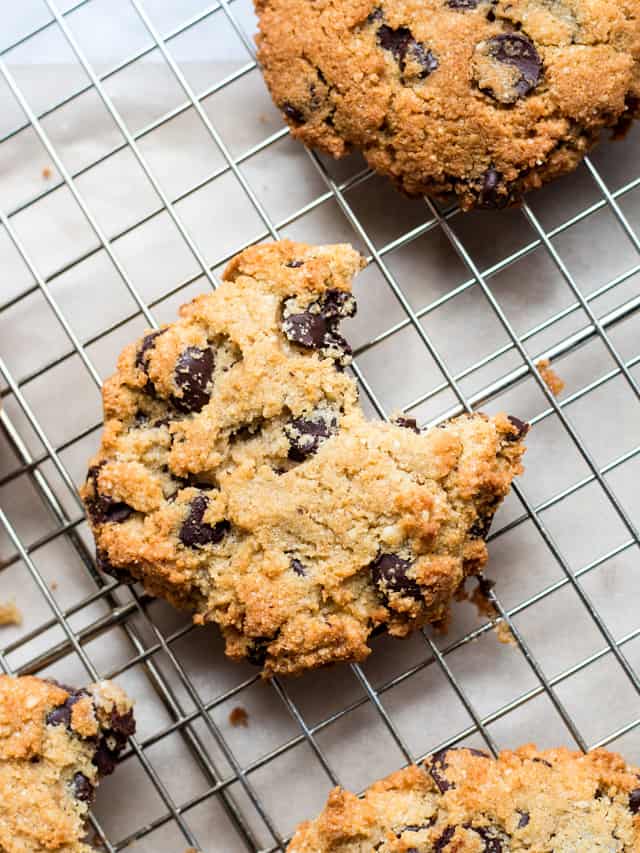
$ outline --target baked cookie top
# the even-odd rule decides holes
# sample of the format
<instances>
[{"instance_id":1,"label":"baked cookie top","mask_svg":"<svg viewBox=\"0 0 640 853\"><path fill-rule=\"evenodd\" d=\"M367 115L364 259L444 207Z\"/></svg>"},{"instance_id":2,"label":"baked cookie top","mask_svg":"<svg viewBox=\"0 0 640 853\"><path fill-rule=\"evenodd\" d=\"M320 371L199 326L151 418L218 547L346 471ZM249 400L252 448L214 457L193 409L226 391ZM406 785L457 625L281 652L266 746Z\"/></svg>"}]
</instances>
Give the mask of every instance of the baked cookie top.
<instances>
[{"instance_id":1,"label":"baked cookie top","mask_svg":"<svg viewBox=\"0 0 640 853\"><path fill-rule=\"evenodd\" d=\"M6 853L37 853L41 851L64 851L68 853L90 853L91 849L84 841L88 809L100 778L113 772L118 755L135 729L131 702L122 690L111 682L103 681L79 690L29 676L17 678L0 675L0 849Z\"/></svg>"},{"instance_id":2,"label":"baked cookie top","mask_svg":"<svg viewBox=\"0 0 640 853\"><path fill-rule=\"evenodd\" d=\"M366 422L358 402L355 382L345 370L351 349L337 328L340 320L356 312L350 281L363 262L349 245L318 247L282 242L247 249L229 264L220 287L182 307L179 321L145 337L123 350L116 373L104 386L105 431L82 493L96 540L100 567L124 580L141 579L149 591L193 612L196 622L218 622L225 637L228 655L264 666L264 674L297 672L331 662L361 660L370 652L366 641L373 631L387 630L396 637L446 616L448 603L466 575L480 571L487 557L484 540L497 507L520 470L526 425L516 419L472 414L422 434L409 418L395 424Z\"/></svg>"},{"instance_id":3,"label":"baked cookie top","mask_svg":"<svg viewBox=\"0 0 640 853\"><path fill-rule=\"evenodd\" d=\"M409 195L457 193L462 207L501 207L518 200L523 192L575 168L605 126L622 131L640 111L640 0L341 0L255 0L260 19L259 58L275 103L283 112L294 135L307 144L340 157L352 147L361 149L372 168L389 176Z\"/></svg>"},{"instance_id":4,"label":"baked cookie top","mask_svg":"<svg viewBox=\"0 0 640 853\"><path fill-rule=\"evenodd\" d=\"M288 853L460 853L515 853L520 850L535 853L639 853L640 841L640 769L628 766L619 755L600 749L585 755L562 748L542 751L529 744L513 752L503 751L496 761L481 751L471 749L443 750L428 758L422 766L411 766L372 785L361 799L337 787L331 792L326 807L317 819L300 825L288 848Z\"/></svg>"}]
</instances>

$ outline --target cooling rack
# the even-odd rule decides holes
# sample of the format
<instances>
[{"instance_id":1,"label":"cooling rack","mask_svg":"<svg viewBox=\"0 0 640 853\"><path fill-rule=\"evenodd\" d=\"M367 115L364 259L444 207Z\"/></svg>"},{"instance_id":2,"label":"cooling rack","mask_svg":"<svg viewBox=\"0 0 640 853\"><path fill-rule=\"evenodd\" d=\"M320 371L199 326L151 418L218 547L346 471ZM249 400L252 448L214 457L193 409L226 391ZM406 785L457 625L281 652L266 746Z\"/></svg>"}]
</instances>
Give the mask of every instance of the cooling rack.
<instances>
[{"instance_id":1,"label":"cooling rack","mask_svg":"<svg viewBox=\"0 0 640 853\"><path fill-rule=\"evenodd\" d=\"M4 8L0 24L0 600L17 604L23 623L0 627L0 664L5 671L76 679L115 678L137 698L139 728L116 775L104 781L91 822L92 841L107 850L204 851L283 851L297 821L315 815L334 783L361 790L376 778L444 746L470 744L496 751L536 739L541 746L564 744L585 750L605 745L640 763L640 573L638 544L640 451L640 134L636 128L623 142L603 144L574 175L536 193L518 210L462 214L453 206L403 199L355 157L336 163L305 151L291 140L261 83L252 40L255 22L246 0L163 2L156 0L32 0ZM354 372L371 418L402 410L426 426L468 409L508 410L532 422L526 472L497 516L489 541L490 611L461 600L446 634L426 630L403 642L381 638L367 663L263 683L252 668L225 661L215 628L196 629L164 603L100 575L76 490L101 434L99 388L124 344L175 315L178 304L215 285L226 261L246 245L283 236L315 242L350 241L370 262L355 285L360 314L345 330L355 346ZM536 365L547 358L567 385L555 398Z\"/></svg>"}]
</instances>

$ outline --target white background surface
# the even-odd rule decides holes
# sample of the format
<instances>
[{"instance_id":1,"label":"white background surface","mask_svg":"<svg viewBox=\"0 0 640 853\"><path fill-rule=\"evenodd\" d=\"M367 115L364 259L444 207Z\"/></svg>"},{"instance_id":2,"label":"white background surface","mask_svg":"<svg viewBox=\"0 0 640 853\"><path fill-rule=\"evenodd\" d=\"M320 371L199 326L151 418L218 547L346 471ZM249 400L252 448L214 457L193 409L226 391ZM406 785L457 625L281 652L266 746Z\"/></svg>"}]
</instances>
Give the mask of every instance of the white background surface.
<instances>
[{"instance_id":1,"label":"white background surface","mask_svg":"<svg viewBox=\"0 0 640 853\"><path fill-rule=\"evenodd\" d=\"M237 79L201 102L205 112L281 235L317 242L345 240L368 252L334 199L312 205L328 188L306 153L285 134L243 160L247 152L283 128L255 66L221 11L167 44L180 69L197 94L236 73ZM505 607L513 608L557 583L557 588L514 615L514 622L589 746L640 719L639 697L610 653L601 655L605 642L531 519L500 535L499 530L523 512L513 495L497 516L488 572ZM90 90L42 119L42 127L77 187L136 292L161 323L173 319L178 305L210 286L171 219L139 164L128 148L90 167L124 139L96 92ZM4 230L0 232L0 353L28 405L74 481L79 484L99 440L99 392L38 288L18 299L35 280ZM119 350L147 326L131 295L70 193L63 185L11 216L13 230L101 378L110 374ZM202 181L204 185L175 203L176 214L216 273L230 254L267 233L263 222L232 173L223 170L225 158L192 108L139 139L139 150L162 189L174 201ZM524 251L538 237L521 210L454 215L450 222L519 335L566 309L567 316L526 339L526 350L535 357L589 323L582 310L568 311L576 299L553 258L540 246ZM434 227L384 255L414 312L435 305L420 321L446 364L456 374L509 343L508 336L441 229ZM448 654L445 660L477 712L486 717L491 734L502 749L534 739L541 746L572 744L571 736L521 652L486 632ZM387 414L409 404L442 382L441 373L374 263L356 281L359 315L345 330L359 350L357 364ZM416 673L381 692L381 701L414 759L466 730L471 720L421 636L402 642L380 640L364 671L376 690L415 665ZM563 409L599 466L605 466L639 446L640 403L601 341L594 339L555 365L567 384L562 401L595 382L598 386ZM112 674L137 697L138 739L169 796L179 806L204 793L210 785L179 732L165 733L173 719L156 696L121 629L113 628L84 647L100 675ZM38 547L38 540L58 527L28 472L7 481L20 462L0 428L0 503L61 608L70 608L97 588L66 537L59 536ZM619 276L619 284L589 302L598 317L638 295L640 255L608 206L602 206L553 237L553 247L581 293L587 296ZM532 377L483 406L534 419L547 411L531 434L522 487L526 498L537 507L591 473ZM366 702L318 730L316 738L338 780L357 791L406 761L372 703ZM630 541L630 536L598 485L592 482L540 512L540 519L574 573ZM253 682L212 709L211 717L243 769L302 734L274 685ZM320 808L332 784L305 738L247 776L283 836ZM88 81L58 29L53 26L1 58L33 111L42 113ZM65 19L96 71L103 73L153 41L126 0L94 0ZM185 102L185 96L157 49L104 82L104 89L133 135ZM167 812L138 759L131 755L101 790L95 813L113 844ZM585 589L617 640L639 629L640 572L637 545L623 549L581 578ZM32 128L0 143L0 209L8 214L60 181L57 168ZM379 250L432 217L422 201L408 201L375 176L345 193L348 204ZM254 669L225 661L215 628L192 631L169 647L207 704L254 676ZM284 684L307 726L314 726L366 695L349 667L338 667ZM4 530L0 531L0 599L15 598L25 617L22 627L0 629L3 647L42 625L52 613ZM584 166L574 175L530 197L531 209L548 232L603 199L599 187ZM214 796L183 813L202 851L247 850ZM601 147L592 160L612 192L640 177L638 128L623 143ZM3 2L0 49L48 20L45 3ZM207 8L203 0L147 2L145 8L162 35ZM637 455L606 475L632 521L640 522ZM474 394L522 363L513 347L459 381L464 394ZM2 427L16 430L35 457L44 451L19 399L5 395ZM167 822L136 843L136 851L182 851L188 844L175 822ZM640 355L640 313L611 329L610 338L626 361ZM61 628L53 628L7 655L6 664L16 670L62 639ZM448 636L434 638L443 649L483 623L469 603L459 603ZM151 656L175 691L183 716L195 710L166 648ZM262 847L274 842L236 781L228 788ZM80 509L49 459L38 467L74 522ZM25 120L5 83L0 79L0 136ZM411 410L422 423L438 417L456 402L447 388ZM159 601L147 609L164 637L188 622ZM87 676L75 655L68 655L45 673L81 683ZM225 779L232 770L200 718L193 725ZM76 632L110 611L104 600L83 607L69 619ZM636 235L640 227L640 190L634 187L618 201ZM609 744L640 764L640 729L635 727ZM359 171L363 162L356 157L326 166L340 181ZM249 33L255 25L248 3L238 0L230 7ZM240 704L250 713L249 729L230 727L228 712ZM133 619L148 649L159 641L140 614ZM638 671L640 640L633 638L622 649ZM522 250L519 260L492 274L500 259ZM126 603L131 594L119 588L117 598ZM463 742L483 746L477 733ZM90 548L85 523L77 527Z\"/></svg>"}]
</instances>

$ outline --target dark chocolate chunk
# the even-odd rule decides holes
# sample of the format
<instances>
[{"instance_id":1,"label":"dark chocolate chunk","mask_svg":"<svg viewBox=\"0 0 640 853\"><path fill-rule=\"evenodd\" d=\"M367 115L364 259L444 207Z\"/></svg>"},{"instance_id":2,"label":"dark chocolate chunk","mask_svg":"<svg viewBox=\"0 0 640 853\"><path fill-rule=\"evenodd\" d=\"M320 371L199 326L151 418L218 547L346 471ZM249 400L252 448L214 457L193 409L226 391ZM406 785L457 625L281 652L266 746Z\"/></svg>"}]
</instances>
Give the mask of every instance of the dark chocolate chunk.
<instances>
[{"instance_id":1,"label":"dark chocolate chunk","mask_svg":"<svg viewBox=\"0 0 640 853\"><path fill-rule=\"evenodd\" d=\"M304 265L304 261L300 260L291 260L285 264L286 267L291 268L298 268Z\"/></svg>"},{"instance_id":2,"label":"dark chocolate chunk","mask_svg":"<svg viewBox=\"0 0 640 853\"><path fill-rule=\"evenodd\" d=\"M635 788L637 789L632 790L629 796L629 808L632 814L638 814L640 811L640 788Z\"/></svg>"},{"instance_id":3,"label":"dark chocolate chunk","mask_svg":"<svg viewBox=\"0 0 640 853\"><path fill-rule=\"evenodd\" d=\"M289 102L284 102L280 108L286 117L296 124L301 125L306 121L302 111Z\"/></svg>"},{"instance_id":4,"label":"dark chocolate chunk","mask_svg":"<svg viewBox=\"0 0 640 853\"><path fill-rule=\"evenodd\" d=\"M161 329L150 333L143 338L140 346L136 354L135 362L135 366L143 371L147 376L147 381L142 390L150 396L155 396L155 387L152 381L148 376L148 353L155 345L155 339L169 330L167 329Z\"/></svg>"},{"instance_id":5,"label":"dark chocolate chunk","mask_svg":"<svg viewBox=\"0 0 640 853\"><path fill-rule=\"evenodd\" d=\"M529 824L530 820L530 815L528 811L517 810L519 816L518 824L518 828L524 828Z\"/></svg>"},{"instance_id":6,"label":"dark chocolate chunk","mask_svg":"<svg viewBox=\"0 0 640 853\"><path fill-rule=\"evenodd\" d=\"M338 324L341 319L354 316L356 312L356 302L351 294L337 290L329 290L317 301L309 305L305 311L295 313L287 311L291 300L285 300L284 307L283 332L290 341L306 348L318 350L329 350L332 357L343 358L352 352L348 344L337 331Z\"/></svg>"},{"instance_id":7,"label":"dark chocolate chunk","mask_svg":"<svg viewBox=\"0 0 640 853\"><path fill-rule=\"evenodd\" d=\"M136 726L132 710L128 711L124 714L119 714L116 709L112 709L109 726L104 732L102 737L97 745L92 762L98 769L101 776L110 775L113 771L120 755L126 744L127 738L135 733Z\"/></svg>"},{"instance_id":8,"label":"dark chocolate chunk","mask_svg":"<svg viewBox=\"0 0 640 853\"><path fill-rule=\"evenodd\" d=\"M296 558L291 558L290 565L292 569L297 575L302 577L306 576L306 572L304 567L301 561Z\"/></svg>"},{"instance_id":9,"label":"dark chocolate chunk","mask_svg":"<svg viewBox=\"0 0 640 853\"><path fill-rule=\"evenodd\" d=\"M532 41L524 35L512 32L500 34L491 38L488 42L490 54L499 62L515 67L520 73L520 78L515 86L515 91L518 97L523 97L530 93L540 82L542 77L542 61Z\"/></svg>"},{"instance_id":10,"label":"dark chocolate chunk","mask_svg":"<svg viewBox=\"0 0 640 853\"><path fill-rule=\"evenodd\" d=\"M133 713L133 709L128 710L125 714L121 714L114 708L111 713L110 724L110 730L118 735L122 738L123 745L127 738L134 734L136 729L136 724Z\"/></svg>"},{"instance_id":11,"label":"dark chocolate chunk","mask_svg":"<svg viewBox=\"0 0 640 853\"><path fill-rule=\"evenodd\" d=\"M434 853L441 853L451 840L455 833L457 826L447 826L440 837L435 842L433 848Z\"/></svg>"},{"instance_id":12,"label":"dark chocolate chunk","mask_svg":"<svg viewBox=\"0 0 640 853\"><path fill-rule=\"evenodd\" d=\"M421 589L415 580L407 576L407 570L413 565L411 561L390 553L382 553L369 565L374 583L386 599L391 592L418 600L422 598Z\"/></svg>"},{"instance_id":13,"label":"dark chocolate chunk","mask_svg":"<svg viewBox=\"0 0 640 853\"><path fill-rule=\"evenodd\" d=\"M465 827L473 830L483 840L485 845L482 853L503 853L503 845L501 839L495 834L495 830L485 827Z\"/></svg>"},{"instance_id":14,"label":"dark chocolate chunk","mask_svg":"<svg viewBox=\"0 0 640 853\"><path fill-rule=\"evenodd\" d=\"M518 430L518 434L510 437L510 440L519 440L525 436L526 436L530 429L530 424L527 423L514 416L509 415L508 419L513 426Z\"/></svg>"},{"instance_id":15,"label":"dark chocolate chunk","mask_svg":"<svg viewBox=\"0 0 640 853\"><path fill-rule=\"evenodd\" d=\"M215 544L221 541L230 529L230 523L225 520L219 521L214 526L202 521L209 501L207 495L198 495L191 502L188 516L183 523L179 533L179 539L187 547L201 547L211 544Z\"/></svg>"},{"instance_id":16,"label":"dark chocolate chunk","mask_svg":"<svg viewBox=\"0 0 640 853\"><path fill-rule=\"evenodd\" d=\"M393 419L393 423L398 426L405 428L410 429L419 435L420 430L417 424L417 420L415 418L399 416Z\"/></svg>"},{"instance_id":17,"label":"dark chocolate chunk","mask_svg":"<svg viewBox=\"0 0 640 853\"><path fill-rule=\"evenodd\" d=\"M457 748L447 748L433 753L425 762L425 766L432 778L441 794L448 790L455 787L455 784L447 779L444 772L448 766L446 759L449 752L453 751ZM489 759L489 755L485 752L478 749L463 747L469 752L477 757Z\"/></svg>"},{"instance_id":18,"label":"dark chocolate chunk","mask_svg":"<svg viewBox=\"0 0 640 853\"><path fill-rule=\"evenodd\" d=\"M478 509L478 516L469 529L469 536L473 538L486 540L490 531L499 501L496 501L494 505L490 504L484 506Z\"/></svg>"},{"instance_id":19,"label":"dark chocolate chunk","mask_svg":"<svg viewBox=\"0 0 640 853\"><path fill-rule=\"evenodd\" d=\"M478 206L485 209L499 209L507 206L509 199L508 194L502 193L498 193L498 187L503 177L501 172L492 167L485 172L483 179L483 184L478 199Z\"/></svg>"},{"instance_id":20,"label":"dark chocolate chunk","mask_svg":"<svg viewBox=\"0 0 640 853\"><path fill-rule=\"evenodd\" d=\"M72 787L75 798L83 802L91 802L94 794L94 788L90 781L82 772L76 772L72 779Z\"/></svg>"},{"instance_id":21,"label":"dark chocolate chunk","mask_svg":"<svg viewBox=\"0 0 640 853\"><path fill-rule=\"evenodd\" d=\"M376 6L372 11L367 17L366 22L371 23L383 20L384 16L381 8Z\"/></svg>"},{"instance_id":22,"label":"dark chocolate chunk","mask_svg":"<svg viewBox=\"0 0 640 853\"><path fill-rule=\"evenodd\" d=\"M289 424L285 425L284 430L290 444L288 458L293 461L302 462L309 456L315 454L322 443L336 431L336 418L331 418L328 422L326 417L317 413L307 418L300 418L292 420Z\"/></svg>"},{"instance_id":23,"label":"dark chocolate chunk","mask_svg":"<svg viewBox=\"0 0 640 853\"><path fill-rule=\"evenodd\" d=\"M71 693L67 698L63 704L51 710L46 717L46 724L53 726L62 725L69 729L71 728L72 707L81 699L89 695L86 690L81 689Z\"/></svg>"},{"instance_id":24,"label":"dark chocolate chunk","mask_svg":"<svg viewBox=\"0 0 640 853\"><path fill-rule=\"evenodd\" d=\"M121 523L127 519L135 510L130 506L124 502L115 500L109 496L101 495L98 490L98 477L100 469L106 464L106 460L88 469L87 480L92 482L94 495L86 500L87 511L95 523Z\"/></svg>"},{"instance_id":25,"label":"dark chocolate chunk","mask_svg":"<svg viewBox=\"0 0 640 853\"><path fill-rule=\"evenodd\" d=\"M263 666L265 662L268 652L268 647L274 638L266 637L256 637L258 638L253 638L252 643L247 653L247 660L252 664L256 666Z\"/></svg>"},{"instance_id":26,"label":"dark chocolate chunk","mask_svg":"<svg viewBox=\"0 0 640 853\"><path fill-rule=\"evenodd\" d=\"M382 48L391 52L394 58L398 62L401 72L405 71L407 60L412 60L421 66L422 70L418 75L419 79L424 79L437 69L439 64L437 59L431 51L421 42L416 41L409 29L405 27L393 28L383 24L377 31L378 42Z\"/></svg>"},{"instance_id":27,"label":"dark chocolate chunk","mask_svg":"<svg viewBox=\"0 0 640 853\"><path fill-rule=\"evenodd\" d=\"M187 348L179 357L175 368L174 379L177 388L182 391L182 396L172 396L172 403L178 410L184 413L200 412L203 407L208 403L211 394L210 387L214 366L214 356L211 348L203 349L193 346Z\"/></svg>"}]
</instances>

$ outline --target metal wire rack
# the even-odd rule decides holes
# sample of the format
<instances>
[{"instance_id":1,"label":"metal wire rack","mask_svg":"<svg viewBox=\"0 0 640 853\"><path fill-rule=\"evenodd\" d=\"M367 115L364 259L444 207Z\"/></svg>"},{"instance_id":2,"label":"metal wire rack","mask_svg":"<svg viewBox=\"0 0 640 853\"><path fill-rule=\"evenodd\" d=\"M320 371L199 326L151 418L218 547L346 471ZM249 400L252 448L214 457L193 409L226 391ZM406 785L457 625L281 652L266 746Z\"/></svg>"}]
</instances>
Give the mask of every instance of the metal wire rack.
<instances>
[{"instance_id":1,"label":"metal wire rack","mask_svg":"<svg viewBox=\"0 0 640 853\"><path fill-rule=\"evenodd\" d=\"M3 12L0 48L0 223L0 599L16 599L24 624L0 628L0 664L6 672L117 678L138 698L139 729L117 775L104 783L91 826L104 849L230 851L284 850L296 822L317 812L332 784L361 789L381 775L443 746L473 742L495 751L536 737L543 745L618 746L630 760L640 761L640 627L635 602L640 591L637 478L640 456L640 134L598 150L575 175L539 192L518 211L461 215L456 208L404 200L354 158L332 163L292 143L261 85L250 32L254 25L246 0L176 3L153 0L32 0ZM357 345L353 368L370 415L385 418L394 407L410 412L426 425L471 408L514 408L534 423L527 473L501 511L490 538L493 620L460 602L446 636L427 631L404 642L383 640L368 663L263 684L251 669L225 662L215 630L196 629L164 604L99 575L76 489L100 432L99 388L124 343L174 314L176 305L215 283L221 266L246 244L282 236L352 241L370 263L356 286L362 312L350 335ZM536 366L542 357L558 365L568 390L556 400ZM249 708L249 728L231 727L228 713L236 704ZM66 58L53 68L32 63L51 49ZM508 626L510 643L501 646L492 630L496 621ZM77 144L85 129L91 153Z\"/></svg>"}]
</instances>

